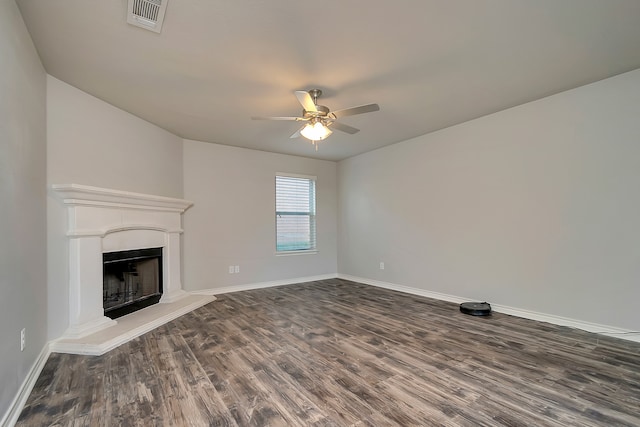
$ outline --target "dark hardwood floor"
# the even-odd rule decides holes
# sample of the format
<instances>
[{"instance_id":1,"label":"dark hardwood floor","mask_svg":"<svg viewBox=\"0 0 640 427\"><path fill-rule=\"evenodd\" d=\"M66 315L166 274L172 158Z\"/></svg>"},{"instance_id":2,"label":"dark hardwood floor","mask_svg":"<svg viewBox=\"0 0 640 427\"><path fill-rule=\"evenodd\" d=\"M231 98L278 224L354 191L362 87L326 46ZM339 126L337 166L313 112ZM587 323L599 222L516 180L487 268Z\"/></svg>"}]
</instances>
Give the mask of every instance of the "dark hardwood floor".
<instances>
[{"instance_id":1,"label":"dark hardwood floor","mask_svg":"<svg viewBox=\"0 0 640 427\"><path fill-rule=\"evenodd\" d=\"M486 319L464 315L452 304L337 279L222 295L217 300L99 357L54 354L50 357L18 421L18 426L216 426L220 425L283 426L500 426L640 426L640 344L496 313Z\"/></svg>"}]
</instances>

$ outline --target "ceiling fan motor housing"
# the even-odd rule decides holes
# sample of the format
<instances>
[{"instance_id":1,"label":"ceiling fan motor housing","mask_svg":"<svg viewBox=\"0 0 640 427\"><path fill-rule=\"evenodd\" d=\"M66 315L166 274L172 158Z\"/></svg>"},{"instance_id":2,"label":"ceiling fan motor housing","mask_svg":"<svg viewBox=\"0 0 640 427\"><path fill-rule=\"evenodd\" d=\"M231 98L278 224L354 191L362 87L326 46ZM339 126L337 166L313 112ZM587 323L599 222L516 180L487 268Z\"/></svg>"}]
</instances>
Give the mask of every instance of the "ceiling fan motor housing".
<instances>
[{"instance_id":1,"label":"ceiling fan motor housing","mask_svg":"<svg viewBox=\"0 0 640 427\"><path fill-rule=\"evenodd\" d=\"M316 105L316 107L317 111L308 111L303 109L303 117L305 118L322 117L326 117L330 111L328 107L321 105Z\"/></svg>"}]
</instances>

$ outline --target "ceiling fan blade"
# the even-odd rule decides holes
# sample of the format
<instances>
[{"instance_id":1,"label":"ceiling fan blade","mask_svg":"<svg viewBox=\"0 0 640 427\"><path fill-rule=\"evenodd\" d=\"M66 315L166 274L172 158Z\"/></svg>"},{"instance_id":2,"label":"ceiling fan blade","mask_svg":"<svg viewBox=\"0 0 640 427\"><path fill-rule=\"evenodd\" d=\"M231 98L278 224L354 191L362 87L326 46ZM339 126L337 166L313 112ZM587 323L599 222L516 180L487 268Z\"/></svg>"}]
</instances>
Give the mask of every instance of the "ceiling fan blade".
<instances>
[{"instance_id":1,"label":"ceiling fan blade","mask_svg":"<svg viewBox=\"0 0 640 427\"><path fill-rule=\"evenodd\" d=\"M352 127L342 123L336 122L332 122L334 123L329 124L329 126L337 130L350 134L354 134L360 131L359 130L359 129Z\"/></svg>"},{"instance_id":2,"label":"ceiling fan blade","mask_svg":"<svg viewBox=\"0 0 640 427\"><path fill-rule=\"evenodd\" d=\"M369 104L365 105L339 110L329 113L336 118L344 117L349 116L371 112L379 111L380 109L379 104Z\"/></svg>"},{"instance_id":3,"label":"ceiling fan blade","mask_svg":"<svg viewBox=\"0 0 640 427\"><path fill-rule=\"evenodd\" d=\"M303 118L299 117L257 117L255 116L250 118L253 120L278 120L293 121L297 121L304 120Z\"/></svg>"},{"instance_id":4,"label":"ceiling fan blade","mask_svg":"<svg viewBox=\"0 0 640 427\"><path fill-rule=\"evenodd\" d=\"M317 109L315 104L314 103L312 98L308 92L304 91L295 91L295 95L302 106L303 106L304 110L312 112L317 112Z\"/></svg>"},{"instance_id":5,"label":"ceiling fan blade","mask_svg":"<svg viewBox=\"0 0 640 427\"><path fill-rule=\"evenodd\" d=\"M301 132L304 128L306 125L299 129L293 134L288 138L292 139L297 138L301 136Z\"/></svg>"}]
</instances>

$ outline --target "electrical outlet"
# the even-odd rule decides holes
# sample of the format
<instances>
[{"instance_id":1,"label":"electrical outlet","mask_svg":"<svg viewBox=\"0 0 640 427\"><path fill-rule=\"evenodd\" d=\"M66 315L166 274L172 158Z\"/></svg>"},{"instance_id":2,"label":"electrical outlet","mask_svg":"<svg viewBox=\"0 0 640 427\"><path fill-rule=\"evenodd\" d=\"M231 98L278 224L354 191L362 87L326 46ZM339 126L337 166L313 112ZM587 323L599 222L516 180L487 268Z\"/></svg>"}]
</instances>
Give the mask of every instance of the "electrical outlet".
<instances>
[{"instance_id":1,"label":"electrical outlet","mask_svg":"<svg viewBox=\"0 0 640 427\"><path fill-rule=\"evenodd\" d=\"M385 269L385 265L384 262L380 262L379 265L380 270L384 270Z\"/></svg>"},{"instance_id":2,"label":"electrical outlet","mask_svg":"<svg viewBox=\"0 0 640 427\"><path fill-rule=\"evenodd\" d=\"M229 274L233 274L234 272L234 266L230 265L228 269Z\"/></svg>"},{"instance_id":3,"label":"electrical outlet","mask_svg":"<svg viewBox=\"0 0 640 427\"><path fill-rule=\"evenodd\" d=\"M23 352L26 346L26 330L24 327L21 331L20 336L20 350Z\"/></svg>"},{"instance_id":4,"label":"electrical outlet","mask_svg":"<svg viewBox=\"0 0 640 427\"><path fill-rule=\"evenodd\" d=\"M241 272L240 271L239 265L236 265L234 268L234 272L237 273Z\"/></svg>"}]
</instances>

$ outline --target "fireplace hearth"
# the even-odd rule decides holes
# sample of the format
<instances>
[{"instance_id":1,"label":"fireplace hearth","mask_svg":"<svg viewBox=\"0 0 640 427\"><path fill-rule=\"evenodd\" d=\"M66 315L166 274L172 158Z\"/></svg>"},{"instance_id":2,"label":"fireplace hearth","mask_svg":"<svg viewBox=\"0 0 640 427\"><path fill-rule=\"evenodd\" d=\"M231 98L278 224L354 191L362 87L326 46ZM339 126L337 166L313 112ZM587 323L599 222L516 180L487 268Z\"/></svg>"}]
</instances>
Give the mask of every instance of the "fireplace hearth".
<instances>
[{"instance_id":1,"label":"fireplace hearth","mask_svg":"<svg viewBox=\"0 0 640 427\"><path fill-rule=\"evenodd\" d=\"M158 303L162 295L162 248L142 249L103 253L103 306L105 316L114 319L152 305Z\"/></svg>"}]
</instances>

